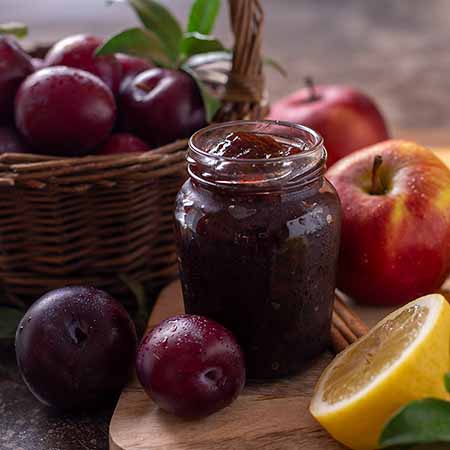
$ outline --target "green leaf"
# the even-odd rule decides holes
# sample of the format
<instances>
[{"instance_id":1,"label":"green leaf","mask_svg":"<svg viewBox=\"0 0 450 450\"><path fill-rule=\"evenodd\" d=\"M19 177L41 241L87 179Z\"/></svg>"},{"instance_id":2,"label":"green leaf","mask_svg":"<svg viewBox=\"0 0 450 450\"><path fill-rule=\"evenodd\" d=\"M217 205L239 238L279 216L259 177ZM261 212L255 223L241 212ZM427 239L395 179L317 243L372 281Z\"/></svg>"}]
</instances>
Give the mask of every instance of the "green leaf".
<instances>
[{"instance_id":1,"label":"green leaf","mask_svg":"<svg viewBox=\"0 0 450 450\"><path fill-rule=\"evenodd\" d=\"M444 376L444 382L447 392L449 392L450 394L450 372L447 372Z\"/></svg>"},{"instance_id":2,"label":"green leaf","mask_svg":"<svg viewBox=\"0 0 450 450\"><path fill-rule=\"evenodd\" d=\"M96 51L96 56L118 53L124 53L144 58L153 61L159 65L165 67L174 67L170 58L167 54L165 49L157 36L149 31L138 28L132 28L123 31L111 37L100 47Z\"/></svg>"},{"instance_id":3,"label":"green leaf","mask_svg":"<svg viewBox=\"0 0 450 450\"><path fill-rule=\"evenodd\" d=\"M269 57L264 57L263 59L263 63L269 66L270 66L279 72L283 77L287 78L288 74L286 70L280 63L273 59Z\"/></svg>"},{"instance_id":4,"label":"green leaf","mask_svg":"<svg viewBox=\"0 0 450 450\"><path fill-rule=\"evenodd\" d=\"M182 30L176 18L172 15L170 11L157 1L153 0L128 0L130 4L134 9L146 28L159 38L161 44L165 49L167 54L174 65L178 65L180 44L183 36Z\"/></svg>"},{"instance_id":5,"label":"green leaf","mask_svg":"<svg viewBox=\"0 0 450 450\"><path fill-rule=\"evenodd\" d=\"M4 305L0 305L0 339L7 339L14 338L17 327L20 321L24 314L24 312L16 308Z\"/></svg>"},{"instance_id":6,"label":"green leaf","mask_svg":"<svg viewBox=\"0 0 450 450\"><path fill-rule=\"evenodd\" d=\"M224 51L225 49L221 42L212 36L206 35L201 34L196 32L190 33L185 33L180 45L180 52L183 58L186 59L192 56L197 54L213 52Z\"/></svg>"},{"instance_id":7,"label":"green leaf","mask_svg":"<svg viewBox=\"0 0 450 450\"><path fill-rule=\"evenodd\" d=\"M16 36L18 38L22 38L26 37L28 33L28 29L27 25L24 24L19 22L10 22L8 23L0 24L0 34L8 34Z\"/></svg>"},{"instance_id":8,"label":"green leaf","mask_svg":"<svg viewBox=\"0 0 450 450\"><path fill-rule=\"evenodd\" d=\"M221 4L221 0L194 0L193 4L191 8L187 31L190 32L197 32L206 35L210 34L212 31L220 9Z\"/></svg>"},{"instance_id":9,"label":"green leaf","mask_svg":"<svg viewBox=\"0 0 450 450\"><path fill-rule=\"evenodd\" d=\"M135 317L135 321L138 335L142 334L146 329L149 316L147 297L143 284L130 278L124 274L119 274L119 277L124 284L128 287L135 297L138 309Z\"/></svg>"},{"instance_id":10,"label":"green leaf","mask_svg":"<svg viewBox=\"0 0 450 450\"><path fill-rule=\"evenodd\" d=\"M182 69L190 75L196 82L201 94L204 104L206 114L206 118L208 123L212 121L215 115L221 106L221 102L220 99L213 95L211 93L205 83L201 81L193 70L187 65L183 65Z\"/></svg>"},{"instance_id":11,"label":"green leaf","mask_svg":"<svg viewBox=\"0 0 450 450\"><path fill-rule=\"evenodd\" d=\"M427 444L450 443L450 402L438 399L432 399L430 398L411 402L394 415L385 426L380 437L380 444L381 448L385 448L393 446L407 446L419 444Z\"/></svg>"}]
</instances>

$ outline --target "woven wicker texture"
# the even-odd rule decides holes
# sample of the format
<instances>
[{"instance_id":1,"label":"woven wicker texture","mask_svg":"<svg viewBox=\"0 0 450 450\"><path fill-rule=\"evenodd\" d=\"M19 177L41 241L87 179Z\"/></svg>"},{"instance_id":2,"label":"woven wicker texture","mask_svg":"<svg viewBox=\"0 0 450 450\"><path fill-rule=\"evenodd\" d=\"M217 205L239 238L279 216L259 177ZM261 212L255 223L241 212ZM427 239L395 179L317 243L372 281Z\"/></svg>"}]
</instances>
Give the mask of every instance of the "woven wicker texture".
<instances>
[{"instance_id":1,"label":"woven wicker texture","mask_svg":"<svg viewBox=\"0 0 450 450\"><path fill-rule=\"evenodd\" d=\"M59 158L27 154L5 154L0 156L0 278L5 297L11 302L31 302L48 290L66 285L87 284L105 289L123 300L129 290L122 278L140 282L151 287L163 284L175 276L177 271L175 249L172 231L172 215L175 196L186 177L185 164L186 139L143 154L108 156L91 156L80 158ZM235 39L235 45L231 71L228 77L221 109L216 117L217 121L261 117L264 106L264 84L261 59L261 40L263 13L259 0L229 0L231 21Z\"/></svg>"}]
</instances>

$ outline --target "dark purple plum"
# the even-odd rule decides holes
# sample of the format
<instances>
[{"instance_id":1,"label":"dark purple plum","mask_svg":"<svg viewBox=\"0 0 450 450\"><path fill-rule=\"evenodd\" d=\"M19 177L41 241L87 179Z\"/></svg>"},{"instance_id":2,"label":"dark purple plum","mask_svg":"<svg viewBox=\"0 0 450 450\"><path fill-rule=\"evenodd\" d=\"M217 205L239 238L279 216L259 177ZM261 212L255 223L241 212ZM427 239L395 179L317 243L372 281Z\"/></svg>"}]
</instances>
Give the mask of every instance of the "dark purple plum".
<instances>
[{"instance_id":1,"label":"dark purple plum","mask_svg":"<svg viewBox=\"0 0 450 450\"><path fill-rule=\"evenodd\" d=\"M128 153L141 153L150 150L150 147L143 141L137 137L129 133L113 133L108 139L100 148L95 154L102 155L110 155Z\"/></svg>"},{"instance_id":2,"label":"dark purple plum","mask_svg":"<svg viewBox=\"0 0 450 450\"><path fill-rule=\"evenodd\" d=\"M141 73L154 67L154 65L148 60L141 58L121 53L118 53L115 55L121 67L121 72L122 76L121 81L120 90L123 90L126 84L132 81L133 78L140 73Z\"/></svg>"},{"instance_id":3,"label":"dark purple plum","mask_svg":"<svg viewBox=\"0 0 450 450\"><path fill-rule=\"evenodd\" d=\"M12 123L14 116L14 98L21 82L30 74L34 71L31 57L24 52L14 38L0 34L0 123Z\"/></svg>"},{"instance_id":4,"label":"dark purple plum","mask_svg":"<svg viewBox=\"0 0 450 450\"><path fill-rule=\"evenodd\" d=\"M7 153L24 153L28 151L21 137L14 128L5 126L0 126L0 154Z\"/></svg>"},{"instance_id":5,"label":"dark purple plum","mask_svg":"<svg viewBox=\"0 0 450 450\"><path fill-rule=\"evenodd\" d=\"M114 55L108 55L95 57L95 52L98 47L104 43L101 38L91 35L80 34L65 38L57 42L49 51L46 56L45 60L46 66L58 66L62 65L85 70L97 76L116 94L119 90L121 78L121 65Z\"/></svg>"},{"instance_id":6,"label":"dark purple plum","mask_svg":"<svg viewBox=\"0 0 450 450\"><path fill-rule=\"evenodd\" d=\"M57 289L46 294L33 304L20 322L16 335L16 354L18 366L24 380L32 393L44 404L60 409L91 408L114 397L127 380L134 361L136 348L136 331L133 323L122 305L105 292L91 287L76 286Z\"/></svg>"},{"instance_id":7,"label":"dark purple plum","mask_svg":"<svg viewBox=\"0 0 450 450\"><path fill-rule=\"evenodd\" d=\"M114 124L116 109L114 97L106 85L97 77L85 71L67 67L49 67L38 71L31 75L23 82L18 91L15 102L15 112L16 124L19 130L33 147L37 153L61 156L80 156L88 153L102 142L109 134Z\"/></svg>"},{"instance_id":8,"label":"dark purple plum","mask_svg":"<svg viewBox=\"0 0 450 450\"><path fill-rule=\"evenodd\" d=\"M204 317L192 315L181 315L166 320L144 336L137 353L136 364L137 375L146 392L161 409L179 416L191 418L204 416L220 410L234 401L241 392L245 383L245 367L243 354L233 335L220 324Z\"/></svg>"},{"instance_id":9,"label":"dark purple plum","mask_svg":"<svg viewBox=\"0 0 450 450\"><path fill-rule=\"evenodd\" d=\"M121 114L122 125L125 130L135 134L147 142L153 147L157 147L179 139L188 137L206 124L205 110L200 92L194 80L186 72L168 69L155 68L141 73L135 77L131 83L126 84L120 95L119 105Z\"/></svg>"}]
</instances>

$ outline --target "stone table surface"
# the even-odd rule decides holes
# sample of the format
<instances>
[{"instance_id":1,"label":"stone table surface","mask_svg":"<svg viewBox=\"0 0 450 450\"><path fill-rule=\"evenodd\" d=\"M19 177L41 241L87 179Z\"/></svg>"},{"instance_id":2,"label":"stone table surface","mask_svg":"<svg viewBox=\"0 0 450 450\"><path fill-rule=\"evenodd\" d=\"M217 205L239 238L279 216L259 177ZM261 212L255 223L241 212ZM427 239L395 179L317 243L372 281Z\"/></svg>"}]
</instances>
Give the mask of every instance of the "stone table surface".
<instances>
[{"instance_id":1,"label":"stone table surface","mask_svg":"<svg viewBox=\"0 0 450 450\"><path fill-rule=\"evenodd\" d=\"M267 73L272 99L301 86L304 75L312 75L321 83L350 83L368 92L377 99L393 130L419 128L440 128L435 144L450 144L448 124L450 117L450 34L448 26L450 7L448 0L410 0L406 1L378 0L263 0L266 11L265 53L278 60L289 69L289 76L287 80L272 72ZM96 412L88 412L78 415L60 415L38 404L22 383L15 367L13 350L0 345L0 450L87 450L106 449L108 444L108 424L113 405ZM34 41L48 41L75 32L92 30L105 34L134 23L134 19L120 4L104 12L102 0L81 0L75 3L47 0L37 8L29 8L36 3L29 0L0 0L0 21L21 20L29 23ZM181 16L185 11L187 2L166 1L178 9ZM226 30L226 17L221 17L219 32Z\"/></svg>"}]
</instances>

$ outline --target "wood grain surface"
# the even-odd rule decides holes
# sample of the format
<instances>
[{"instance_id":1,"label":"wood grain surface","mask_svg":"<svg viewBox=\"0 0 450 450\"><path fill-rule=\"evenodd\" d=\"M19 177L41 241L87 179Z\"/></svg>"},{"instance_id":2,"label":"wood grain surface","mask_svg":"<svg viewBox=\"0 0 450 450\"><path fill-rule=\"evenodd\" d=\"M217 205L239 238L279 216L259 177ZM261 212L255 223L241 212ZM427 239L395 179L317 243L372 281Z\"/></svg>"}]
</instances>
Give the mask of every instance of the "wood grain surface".
<instances>
[{"instance_id":1,"label":"wood grain surface","mask_svg":"<svg viewBox=\"0 0 450 450\"><path fill-rule=\"evenodd\" d=\"M332 353L327 353L311 363L305 370L293 377L271 382L250 382L236 402L223 410L204 419L192 421L183 420L162 411L147 397L135 378L123 392L116 409L110 425L110 449L115 450L236 450L295 450L331 450L345 448L333 440L314 420L307 411L313 388L320 374L332 358ZM148 322L151 329L163 319L183 312L181 288L178 281L171 284L162 291ZM357 308L370 326L390 311L382 308Z\"/></svg>"}]
</instances>

